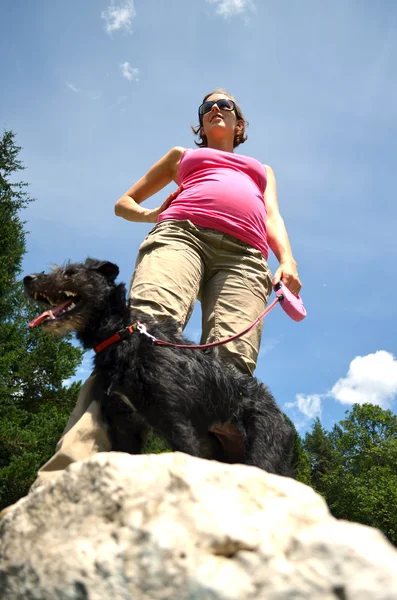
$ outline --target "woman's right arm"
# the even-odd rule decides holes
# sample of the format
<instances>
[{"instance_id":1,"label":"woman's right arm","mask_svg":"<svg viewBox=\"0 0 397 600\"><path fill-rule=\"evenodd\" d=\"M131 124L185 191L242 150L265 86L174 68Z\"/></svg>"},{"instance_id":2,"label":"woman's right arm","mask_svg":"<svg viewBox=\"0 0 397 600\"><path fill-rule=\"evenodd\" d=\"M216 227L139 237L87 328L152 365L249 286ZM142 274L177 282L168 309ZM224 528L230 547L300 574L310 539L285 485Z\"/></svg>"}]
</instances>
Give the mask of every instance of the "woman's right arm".
<instances>
[{"instance_id":1,"label":"woman's right arm","mask_svg":"<svg viewBox=\"0 0 397 600\"><path fill-rule=\"evenodd\" d=\"M159 214L167 207L164 202L160 207L153 209L146 209L140 206L142 202L162 189L172 181L177 182L178 166L184 150L182 147L174 147L156 163L152 166L146 174L128 190L125 194L120 197L115 206L115 214L127 220L137 222L156 222Z\"/></svg>"}]
</instances>

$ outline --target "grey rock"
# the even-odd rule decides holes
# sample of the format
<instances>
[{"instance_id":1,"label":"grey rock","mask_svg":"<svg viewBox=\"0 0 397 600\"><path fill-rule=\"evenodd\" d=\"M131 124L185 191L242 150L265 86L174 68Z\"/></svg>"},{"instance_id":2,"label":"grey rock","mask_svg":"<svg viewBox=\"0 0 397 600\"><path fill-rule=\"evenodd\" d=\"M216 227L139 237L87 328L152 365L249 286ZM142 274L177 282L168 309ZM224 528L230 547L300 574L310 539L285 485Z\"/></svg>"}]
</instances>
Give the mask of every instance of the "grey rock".
<instances>
[{"instance_id":1,"label":"grey rock","mask_svg":"<svg viewBox=\"0 0 397 600\"><path fill-rule=\"evenodd\" d=\"M356 524L336 520L331 516L323 499L310 488L293 480L268 474L253 467L221 464L176 453L136 456L117 453L102 453L91 459L74 464L48 484L34 491L15 505L0 521L0 600L249 600L397 600L397 552L378 530Z\"/></svg>"}]
</instances>

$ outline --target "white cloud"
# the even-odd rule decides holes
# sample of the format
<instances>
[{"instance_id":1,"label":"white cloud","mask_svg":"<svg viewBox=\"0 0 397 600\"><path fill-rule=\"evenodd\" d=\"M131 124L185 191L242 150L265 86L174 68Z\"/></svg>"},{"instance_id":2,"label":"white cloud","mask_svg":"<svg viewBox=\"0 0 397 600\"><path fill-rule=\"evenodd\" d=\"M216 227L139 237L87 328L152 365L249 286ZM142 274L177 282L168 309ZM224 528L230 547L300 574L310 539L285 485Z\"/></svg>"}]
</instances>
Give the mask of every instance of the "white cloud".
<instances>
[{"instance_id":1,"label":"white cloud","mask_svg":"<svg viewBox=\"0 0 397 600\"><path fill-rule=\"evenodd\" d=\"M138 82L139 80L139 69L137 68L132 68L129 62L125 62L120 65L123 77L125 77L127 80L132 81Z\"/></svg>"},{"instance_id":2,"label":"white cloud","mask_svg":"<svg viewBox=\"0 0 397 600\"><path fill-rule=\"evenodd\" d=\"M397 396L397 360L391 353L382 350L365 356L357 356L350 364L349 370L346 377L340 379L333 387L329 395L343 404L358 404L369 403L381 406L388 409Z\"/></svg>"},{"instance_id":3,"label":"white cloud","mask_svg":"<svg viewBox=\"0 0 397 600\"><path fill-rule=\"evenodd\" d=\"M284 407L288 409L294 409L298 410L305 416L305 420L300 424L303 426L306 420L311 420L317 417L321 417L321 401L324 396L319 394L306 395L302 394L297 394L295 402L285 403Z\"/></svg>"},{"instance_id":4,"label":"white cloud","mask_svg":"<svg viewBox=\"0 0 397 600\"><path fill-rule=\"evenodd\" d=\"M252 0L205 0L210 4L217 4L216 10L216 14L226 19L236 15L240 15L250 10L255 10Z\"/></svg>"},{"instance_id":5,"label":"white cloud","mask_svg":"<svg viewBox=\"0 0 397 600\"><path fill-rule=\"evenodd\" d=\"M80 90L72 83L67 82L66 84L68 88L72 90L73 92L78 93Z\"/></svg>"},{"instance_id":6,"label":"white cloud","mask_svg":"<svg viewBox=\"0 0 397 600\"><path fill-rule=\"evenodd\" d=\"M304 421L300 424L303 426L308 419L313 419L321 416L321 403L323 399L331 398L345 405L362 404L367 403L378 405L384 409L390 408L397 396L397 359L389 352L383 350L364 356L358 356L351 361L347 375L337 381L329 392L322 394L313 394L309 395L297 394L295 402L285 403L284 408L298 410L304 415Z\"/></svg>"},{"instance_id":7,"label":"white cloud","mask_svg":"<svg viewBox=\"0 0 397 600\"><path fill-rule=\"evenodd\" d=\"M317 394L309 395L297 394L297 407L304 415L310 419L313 419L321 416L321 402L322 396Z\"/></svg>"},{"instance_id":8,"label":"white cloud","mask_svg":"<svg viewBox=\"0 0 397 600\"><path fill-rule=\"evenodd\" d=\"M100 92L87 90L82 89L77 87L77 86L70 82L66 82L66 86L75 93L80 94L81 94L85 97L89 98L93 100L98 100L101 96Z\"/></svg>"},{"instance_id":9,"label":"white cloud","mask_svg":"<svg viewBox=\"0 0 397 600\"><path fill-rule=\"evenodd\" d=\"M108 34L110 34L116 31L123 29L128 32L130 32L132 27L132 21L136 14L133 0L126 0L118 6L116 6L113 0L111 4L106 10L101 13L101 18L105 20L105 28Z\"/></svg>"}]
</instances>

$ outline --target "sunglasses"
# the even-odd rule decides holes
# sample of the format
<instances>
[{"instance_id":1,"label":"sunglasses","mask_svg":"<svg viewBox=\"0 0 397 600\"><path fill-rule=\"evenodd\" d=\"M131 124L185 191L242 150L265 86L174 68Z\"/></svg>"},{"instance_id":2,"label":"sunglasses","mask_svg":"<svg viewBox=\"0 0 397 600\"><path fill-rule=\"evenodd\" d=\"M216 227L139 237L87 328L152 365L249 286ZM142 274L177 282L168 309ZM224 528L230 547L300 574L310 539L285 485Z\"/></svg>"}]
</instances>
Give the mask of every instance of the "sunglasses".
<instances>
[{"instance_id":1,"label":"sunglasses","mask_svg":"<svg viewBox=\"0 0 397 600\"><path fill-rule=\"evenodd\" d=\"M229 111L237 110L235 104L232 100L224 98L226 99L220 99L211 101L207 101L200 105L198 112L200 122L202 121L202 117L206 114L211 111L212 107L216 104L220 110Z\"/></svg>"}]
</instances>

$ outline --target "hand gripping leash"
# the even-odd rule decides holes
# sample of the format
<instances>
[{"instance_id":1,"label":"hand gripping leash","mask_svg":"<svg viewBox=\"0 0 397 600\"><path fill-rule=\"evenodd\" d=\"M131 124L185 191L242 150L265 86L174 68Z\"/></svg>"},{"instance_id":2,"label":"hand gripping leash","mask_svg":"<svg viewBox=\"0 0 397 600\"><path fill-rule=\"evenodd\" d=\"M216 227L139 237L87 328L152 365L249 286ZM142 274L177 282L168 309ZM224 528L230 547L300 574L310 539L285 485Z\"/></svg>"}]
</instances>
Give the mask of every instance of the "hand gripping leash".
<instances>
[{"instance_id":1,"label":"hand gripping leash","mask_svg":"<svg viewBox=\"0 0 397 600\"><path fill-rule=\"evenodd\" d=\"M280 281L275 287L276 296L279 298L281 306L289 317L298 322L302 320L306 317L307 313L302 300L300 296L295 295Z\"/></svg>"}]
</instances>

